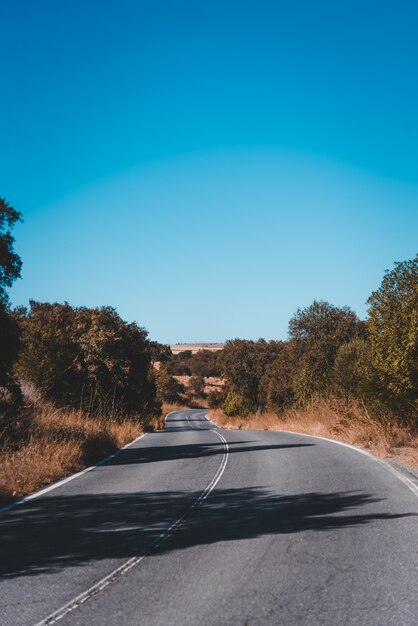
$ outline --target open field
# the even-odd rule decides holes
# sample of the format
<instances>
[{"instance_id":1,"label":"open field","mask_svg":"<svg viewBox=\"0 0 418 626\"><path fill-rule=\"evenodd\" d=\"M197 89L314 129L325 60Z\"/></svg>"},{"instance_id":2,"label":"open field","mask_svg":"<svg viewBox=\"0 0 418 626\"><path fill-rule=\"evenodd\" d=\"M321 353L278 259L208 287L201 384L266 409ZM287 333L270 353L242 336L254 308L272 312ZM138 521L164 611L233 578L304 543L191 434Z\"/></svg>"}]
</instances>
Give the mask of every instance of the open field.
<instances>
[{"instance_id":1,"label":"open field","mask_svg":"<svg viewBox=\"0 0 418 626\"><path fill-rule=\"evenodd\" d=\"M195 353L201 350L205 350L216 351L222 350L225 344L223 343L182 343L180 344L171 344L170 347L171 350L174 355L184 351L189 350L193 353Z\"/></svg>"}]
</instances>

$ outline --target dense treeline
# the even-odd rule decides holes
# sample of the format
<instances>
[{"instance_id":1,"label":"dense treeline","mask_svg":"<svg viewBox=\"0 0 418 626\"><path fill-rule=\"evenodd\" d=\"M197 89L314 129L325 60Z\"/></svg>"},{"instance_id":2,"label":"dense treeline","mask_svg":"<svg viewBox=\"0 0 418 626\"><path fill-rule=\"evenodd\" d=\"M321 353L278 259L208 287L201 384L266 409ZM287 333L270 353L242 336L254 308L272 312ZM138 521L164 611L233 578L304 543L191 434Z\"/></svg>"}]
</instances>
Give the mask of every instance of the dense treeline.
<instances>
[{"instance_id":1,"label":"dense treeline","mask_svg":"<svg viewBox=\"0 0 418 626\"><path fill-rule=\"evenodd\" d=\"M171 374L177 376L212 377L220 376L222 372L221 361L220 363L219 352L203 349L195 353L190 350L185 350L168 358L166 364L167 371Z\"/></svg>"},{"instance_id":2,"label":"dense treeline","mask_svg":"<svg viewBox=\"0 0 418 626\"><path fill-rule=\"evenodd\" d=\"M55 304L39 303L31 301L29 311L20 311L19 322L21 330L21 348L16 369L20 378L34 384L44 397L58 405L81 409L90 414L110 415L115 418L139 412L143 417L154 414L157 409L155 384L150 373L152 353L151 344L147 339L147 332L134 323L128 324L121 319L115 310L109 307L93 308L74 308L67 304Z\"/></svg>"},{"instance_id":3,"label":"dense treeline","mask_svg":"<svg viewBox=\"0 0 418 626\"><path fill-rule=\"evenodd\" d=\"M0 198L0 411L16 406L20 397L19 386L13 375L13 365L17 357L20 345L18 324L11 313L7 290L20 275L22 262L14 250L14 239L11 233L13 227L17 222L22 220L22 216L2 198Z\"/></svg>"},{"instance_id":4,"label":"dense treeline","mask_svg":"<svg viewBox=\"0 0 418 626\"><path fill-rule=\"evenodd\" d=\"M150 341L146 330L134 323L127 323L110 307L91 308L73 307L68 304L30 302L30 307L11 310L7 290L20 275L21 261L14 249L12 229L22 216L4 200L0 198L0 502L9 501L90 465L137 437L141 431L160 427L164 387L154 367L154 361L167 359L171 353L170 348Z\"/></svg>"},{"instance_id":5,"label":"dense treeline","mask_svg":"<svg viewBox=\"0 0 418 626\"><path fill-rule=\"evenodd\" d=\"M124 322L113 308L75 308L67 304L30 303L30 309L11 310L6 290L20 274L21 262L14 250L13 227L22 216L0 197L0 414L9 416L18 410L21 402L20 381L32 383L46 399L58 407L70 407L92 414L115 417L138 414L144 419L159 412L162 402L180 402L187 398L184 386L174 377L189 376L189 390L194 398L205 398L205 378L222 376L225 381L224 390L210 393L208 401L211 407L222 407L227 415L245 416L266 410L281 414L291 407L303 407L315 399L333 396L358 399L372 415L380 418L395 415L408 424L418 425L418 256L409 261L397 263L392 271L387 271L379 288L370 295L368 321L361 321L349 307L337 307L322 301L315 301L306 308L298 310L289 323L288 341L253 341L238 339L228 341L221 352L202 350L194 354L187 350L173 356L169 347L148 340L146 329ZM158 360L160 369L152 367Z\"/></svg>"},{"instance_id":6,"label":"dense treeline","mask_svg":"<svg viewBox=\"0 0 418 626\"><path fill-rule=\"evenodd\" d=\"M20 411L22 401L21 382L32 384L45 400L59 407L79 410L90 416L98 415L116 420L137 414L145 422L162 410L152 363L167 354L167 348L149 340L145 329L136 324L123 321L114 309L109 307L93 308L73 307L68 304L30 302L30 308L11 311L6 290L20 274L21 262L14 250L14 240L11 234L12 227L22 218L5 200L0 199L0 384L1 395L0 419L3 423Z\"/></svg>"},{"instance_id":7,"label":"dense treeline","mask_svg":"<svg viewBox=\"0 0 418 626\"><path fill-rule=\"evenodd\" d=\"M191 350L185 350L174 355L168 346L159 345L155 355L155 361L159 363L154 375L157 387L157 396L160 401L172 404L191 405L201 405L206 399L207 378L220 377L222 372L221 362L217 352L205 349L200 350L194 354ZM188 377L187 386L179 381L177 377Z\"/></svg>"},{"instance_id":8,"label":"dense treeline","mask_svg":"<svg viewBox=\"0 0 418 626\"><path fill-rule=\"evenodd\" d=\"M395 415L410 426L418 426L418 256L411 261L396 263L393 271L387 271L380 287L369 297L369 316L367 322L362 321L347 307L340 308L323 301L315 301L309 307L297 311L289 323L289 340L284 342L248 341L237 339L228 342L218 357L226 383L224 393L208 398L212 407L221 406L226 414L245 416L267 410L280 414L293 406L302 407L313 400L323 397L337 396L343 399L358 399L375 418L383 419Z\"/></svg>"}]
</instances>

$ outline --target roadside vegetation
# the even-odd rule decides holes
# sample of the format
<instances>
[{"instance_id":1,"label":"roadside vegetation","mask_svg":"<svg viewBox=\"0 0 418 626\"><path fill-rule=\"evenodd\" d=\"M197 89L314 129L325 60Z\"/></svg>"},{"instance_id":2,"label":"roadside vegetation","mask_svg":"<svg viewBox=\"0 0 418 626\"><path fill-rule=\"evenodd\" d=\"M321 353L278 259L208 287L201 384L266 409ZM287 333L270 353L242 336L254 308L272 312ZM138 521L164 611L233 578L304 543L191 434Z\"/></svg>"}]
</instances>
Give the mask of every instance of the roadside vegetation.
<instances>
[{"instance_id":1,"label":"roadside vegetation","mask_svg":"<svg viewBox=\"0 0 418 626\"><path fill-rule=\"evenodd\" d=\"M112 307L91 308L73 307L68 304L30 302L30 307L11 310L7 290L20 275L21 261L14 249L13 227L22 217L4 199L0 201L0 502L18 497L97 461L145 431L162 426L162 392L152 363L163 356L167 348L149 340L147 331L134 323L125 323Z\"/></svg>"},{"instance_id":2,"label":"roadside vegetation","mask_svg":"<svg viewBox=\"0 0 418 626\"><path fill-rule=\"evenodd\" d=\"M209 406L212 418L222 427L284 429L337 438L367 447L383 456L397 456L400 460L418 464L418 258L398 263L384 275L380 287L369 296L368 320L362 322L350 308L319 301L297 311L290 321L287 341L277 341L232 339L220 350L181 351L173 355L169 347L149 340L147 331L134 323L126 323L112 307L87 308L55 303L30 302L29 308L11 309L7 290L20 275L21 261L14 249L13 227L23 216L0 197L0 503L18 497L99 460L145 431L163 427L163 413L188 406Z\"/></svg>"},{"instance_id":3,"label":"roadside vegetation","mask_svg":"<svg viewBox=\"0 0 418 626\"><path fill-rule=\"evenodd\" d=\"M193 352L187 349L174 354L168 351L167 346L161 361L157 362L157 370L156 377L160 400L183 408L189 406L195 407L206 406L209 396L222 390L224 383L220 358L221 352L204 349Z\"/></svg>"},{"instance_id":4,"label":"roadside vegetation","mask_svg":"<svg viewBox=\"0 0 418 626\"><path fill-rule=\"evenodd\" d=\"M348 307L337 307L322 301L316 301L306 308L298 310L289 322L289 339L283 342L249 341L237 339L228 342L219 357L225 384L222 393L209 395L208 401L213 419L220 425L228 427L285 429L333 437L368 447L382 456L399 456L405 461L418 464L418 255L412 260L396 263L393 269L385 273L381 286L369 296L368 321L360 321Z\"/></svg>"}]
</instances>

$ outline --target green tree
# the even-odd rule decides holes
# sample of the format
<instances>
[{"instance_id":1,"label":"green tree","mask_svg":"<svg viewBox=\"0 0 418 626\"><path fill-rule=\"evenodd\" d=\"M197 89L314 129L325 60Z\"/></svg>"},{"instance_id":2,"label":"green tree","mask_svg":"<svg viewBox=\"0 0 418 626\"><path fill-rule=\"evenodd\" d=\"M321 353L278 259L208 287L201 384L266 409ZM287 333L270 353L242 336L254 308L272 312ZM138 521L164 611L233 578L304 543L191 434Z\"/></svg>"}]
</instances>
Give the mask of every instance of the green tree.
<instances>
[{"instance_id":1,"label":"green tree","mask_svg":"<svg viewBox=\"0 0 418 626\"><path fill-rule=\"evenodd\" d=\"M214 408L212 409L220 408L224 405L226 398L226 393L225 389L221 389L223 390L213 390L208 393L208 404L209 408Z\"/></svg>"},{"instance_id":2,"label":"green tree","mask_svg":"<svg viewBox=\"0 0 418 626\"><path fill-rule=\"evenodd\" d=\"M289 337L295 341L299 355L301 369L295 381L295 393L298 400L303 403L314 395L327 393L331 386L331 373L337 353L341 345L347 343L353 339L364 337L366 332L365 323L359 321L355 313L348 307L337 307L323 301L314 301L308 308L298 310L289 323Z\"/></svg>"},{"instance_id":3,"label":"green tree","mask_svg":"<svg viewBox=\"0 0 418 626\"><path fill-rule=\"evenodd\" d=\"M21 322L23 346L19 359L19 372L24 379L34 383L44 396L62 406L82 407L89 412L96 412L113 417L122 416L126 413L139 413L144 417L158 412L155 383L150 373L152 348L147 338L147 331L134 324L125 323L113 308L107 307L89 309L84 307L73 308L68 304L32 303L30 312L22 316Z\"/></svg>"},{"instance_id":4,"label":"green tree","mask_svg":"<svg viewBox=\"0 0 418 626\"><path fill-rule=\"evenodd\" d=\"M264 408L266 403L266 391L263 379L266 369L273 361L282 348L281 342L268 342L263 339L254 341L235 339L227 342L222 352L221 359L221 364L223 375L227 382L227 394L224 407L226 412L243 416Z\"/></svg>"},{"instance_id":5,"label":"green tree","mask_svg":"<svg viewBox=\"0 0 418 626\"><path fill-rule=\"evenodd\" d=\"M18 369L19 376L23 379L34 384L46 398L60 404L74 405L80 402L84 382L81 358L81 352L74 334L74 313L72 307L66 303L62 305L30 301L30 311L21 311L20 325L22 334L22 350L19 356Z\"/></svg>"},{"instance_id":6,"label":"green tree","mask_svg":"<svg viewBox=\"0 0 418 626\"><path fill-rule=\"evenodd\" d=\"M295 380L300 371L300 357L299 352L296 348L296 341L283 342L282 348L273 361L266 370L263 379L263 384L266 390L267 402L268 407L278 413L282 412L289 407L295 402Z\"/></svg>"},{"instance_id":7,"label":"green tree","mask_svg":"<svg viewBox=\"0 0 418 626\"><path fill-rule=\"evenodd\" d=\"M17 386L11 374L12 365L16 359L19 347L19 330L16 322L10 313L8 295L7 290L20 275L21 269L21 260L14 250L14 239L11 233L13 226L22 219L21 214L8 204L5 199L0 198L0 387L16 390Z\"/></svg>"},{"instance_id":8,"label":"green tree","mask_svg":"<svg viewBox=\"0 0 418 626\"><path fill-rule=\"evenodd\" d=\"M21 214L8 204L5 199L0 198L0 303L8 303L8 295L6 289L10 287L16 279L20 277L21 267L21 260L14 250L14 238L12 237L11 230L16 223L22 220Z\"/></svg>"},{"instance_id":9,"label":"green tree","mask_svg":"<svg viewBox=\"0 0 418 626\"><path fill-rule=\"evenodd\" d=\"M396 263L394 269L386 272L379 289L372 293L368 301L369 307L369 333L372 350L371 354L373 365L378 373L380 385L380 394L393 408L407 418L416 420L418 416L418 400L417 396L418 384L418 254L413 260Z\"/></svg>"},{"instance_id":10,"label":"green tree","mask_svg":"<svg viewBox=\"0 0 418 626\"><path fill-rule=\"evenodd\" d=\"M165 344L161 344L155 341L150 341L152 359L153 363L158 362L166 364L172 360L173 356L170 346Z\"/></svg>"},{"instance_id":11,"label":"green tree","mask_svg":"<svg viewBox=\"0 0 418 626\"><path fill-rule=\"evenodd\" d=\"M0 388L3 388L5 392L5 397L10 395L11 391L14 401L21 399L17 383L12 375L12 367L17 358L20 342L20 333L18 324L4 303L0 303Z\"/></svg>"},{"instance_id":12,"label":"green tree","mask_svg":"<svg viewBox=\"0 0 418 626\"><path fill-rule=\"evenodd\" d=\"M373 393L372 373L370 359L370 343L364 339L355 338L349 342L341 345L337 353L334 364L332 374L333 386L337 394L357 398L364 400L370 397Z\"/></svg>"},{"instance_id":13,"label":"green tree","mask_svg":"<svg viewBox=\"0 0 418 626\"><path fill-rule=\"evenodd\" d=\"M167 362L167 368L170 373L175 376L188 376L192 375L190 363L193 355L191 350L186 350L175 354L174 354L169 362Z\"/></svg>"},{"instance_id":14,"label":"green tree","mask_svg":"<svg viewBox=\"0 0 418 626\"><path fill-rule=\"evenodd\" d=\"M192 376L189 381L189 387L192 393L198 398L205 398L205 380L203 376Z\"/></svg>"},{"instance_id":15,"label":"green tree","mask_svg":"<svg viewBox=\"0 0 418 626\"><path fill-rule=\"evenodd\" d=\"M182 403L182 395L185 391L185 386L172 376L165 367L161 366L153 371L153 375L155 379L157 391L157 397L160 402L177 403Z\"/></svg>"},{"instance_id":16,"label":"green tree","mask_svg":"<svg viewBox=\"0 0 418 626\"><path fill-rule=\"evenodd\" d=\"M190 362L190 368L193 376L207 377L220 376L219 356L219 352L204 349L198 351L192 355Z\"/></svg>"}]
</instances>

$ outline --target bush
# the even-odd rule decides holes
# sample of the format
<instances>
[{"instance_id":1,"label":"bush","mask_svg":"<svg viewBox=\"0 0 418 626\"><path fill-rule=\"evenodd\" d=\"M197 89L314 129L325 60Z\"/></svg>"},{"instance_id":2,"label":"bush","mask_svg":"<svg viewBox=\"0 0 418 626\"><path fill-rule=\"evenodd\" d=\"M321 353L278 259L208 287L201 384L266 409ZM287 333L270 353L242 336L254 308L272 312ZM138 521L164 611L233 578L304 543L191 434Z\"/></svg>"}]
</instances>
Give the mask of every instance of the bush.
<instances>
[{"instance_id":1,"label":"bush","mask_svg":"<svg viewBox=\"0 0 418 626\"><path fill-rule=\"evenodd\" d=\"M256 407L247 402L237 393L233 390L229 390L226 395L225 400L223 404L223 410L225 414L229 416L233 416L248 417L252 413L256 412Z\"/></svg>"},{"instance_id":2,"label":"bush","mask_svg":"<svg viewBox=\"0 0 418 626\"><path fill-rule=\"evenodd\" d=\"M325 395L332 389L332 378L331 373L339 347L356 338L366 337L366 325L358 319L354 312L348 307L337 307L323 301L314 301L312 305L304 309L299 309L289 323L289 336L295 342L300 359L300 370L295 379L295 396L301 405L314 396Z\"/></svg>"},{"instance_id":3,"label":"bush","mask_svg":"<svg viewBox=\"0 0 418 626\"><path fill-rule=\"evenodd\" d=\"M13 364L17 357L20 346L20 332L17 320L12 316L5 303L0 302L0 387L8 388L13 382L13 378L11 372Z\"/></svg>"},{"instance_id":4,"label":"bush","mask_svg":"<svg viewBox=\"0 0 418 626\"><path fill-rule=\"evenodd\" d=\"M5 199L0 198L0 412L6 410L17 408L21 400L21 393L17 382L12 375L12 367L17 355L19 347L19 328L10 311L7 290L20 275L21 269L21 260L14 250L14 241L11 231L15 224L22 219L21 214L8 204Z\"/></svg>"},{"instance_id":5,"label":"bush","mask_svg":"<svg viewBox=\"0 0 418 626\"><path fill-rule=\"evenodd\" d=\"M201 376L205 377L220 376L221 372L219 360L220 358L220 351L200 350L193 354L191 350L186 350L172 356L169 362L167 362L167 368L171 374L178 376Z\"/></svg>"},{"instance_id":6,"label":"bush","mask_svg":"<svg viewBox=\"0 0 418 626\"><path fill-rule=\"evenodd\" d=\"M226 399L226 392L225 390L219 391L221 390L214 390L209 392L208 397L208 404L209 408L215 409L223 407L224 403Z\"/></svg>"},{"instance_id":7,"label":"bush","mask_svg":"<svg viewBox=\"0 0 418 626\"><path fill-rule=\"evenodd\" d=\"M370 383L370 347L369 343L363 339L352 339L354 340L340 346L334 364L332 375L333 385L337 393L341 393L347 396L359 398L365 398L371 394Z\"/></svg>"},{"instance_id":8,"label":"bush","mask_svg":"<svg viewBox=\"0 0 418 626\"><path fill-rule=\"evenodd\" d=\"M198 398L205 398L205 381L204 377L200 376L192 376L189 381L189 387L193 395L194 395Z\"/></svg>"},{"instance_id":9,"label":"bush","mask_svg":"<svg viewBox=\"0 0 418 626\"><path fill-rule=\"evenodd\" d=\"M413 260L397 263L392 271L387 271L378 290L372 293L368 301L369 307L369 330L371 346L371 358L378 377L381 398L384 402L408 421L417 422L418 418L418 273L418 254Z\"/></svg>"},{"instance_id":10,"label":"bush","mask_svg":"<svg viewBox=\"0 0 418 626\"><path fill-rule=\"evenodd\" d=\"M157 391L157 397L160 402L164 402L176 404L183 402L182 394L185 394L185 388L183 384L178 381L169 373L165 367L160 367L160 369L154 371L154 375Z\"/></svg>"},{"instance_id":11,"label":"bush","mask_svg":"<svg viewBox=\"0 0 418 626\"><path fill-rule=\"evenodd\" d=\"M231 393L230 399L226 401L228 406L233 406L233 414L237 414L237 407L242 407L243 412L262 410L266 404L266 387L263 383L263 378L268 367L280 352L283 346L282 342L268 342L262 339L254 341L236 339L227 342L222 352L221 360L222 372Z\"/></svg>"},{"instance_id":12,"label":"bush","mask_svg":"<svg viewBox=\"0 0 418 626\"><path fill-rule=\"evenodd\" d=\"M151 350L146 331L135 324L128 324L121 319L113 308L106 307L93 309L73 308L68 304L56 304L38 303L32 301L30 313L24 314L21 318L23 349L19 358L18 370L22 378L34 384L46 398L61 406L82 408L88 412L116 416L125 414L140 413L145 416L158 411L155 384L149 373L151 362Z\"/></svg>"},{"instance_id":13,"label":"bush","mask_svg":"<svg viewBox=\"0 0 418 626\"><path fill-rule=\"evenodd\" d=\"M300 360L294 341L290 341L283 344L281 350L265 372L262 383L266 389L267 403L268 408L279 414L292 405L295 401L295 397L294 382L300 370Z\"/></svg>"}]
</instances>

